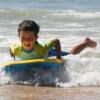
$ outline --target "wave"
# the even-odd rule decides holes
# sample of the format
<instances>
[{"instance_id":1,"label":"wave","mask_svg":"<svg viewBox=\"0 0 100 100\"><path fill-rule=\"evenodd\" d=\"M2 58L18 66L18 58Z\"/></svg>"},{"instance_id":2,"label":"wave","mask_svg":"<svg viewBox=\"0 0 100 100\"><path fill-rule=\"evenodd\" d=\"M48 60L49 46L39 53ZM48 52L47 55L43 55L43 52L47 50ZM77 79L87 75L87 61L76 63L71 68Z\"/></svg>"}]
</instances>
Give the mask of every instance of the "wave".
<instances>
[{"instance_id":1,"label":"wave","mask_svg":"<svg viewBox=\"0 0 100 100\"><path fill-rule=\"evenodd\" d=\"M64 17L69 16L70 16L82 18L84 19L85 18L100 18L100 12L98 11L86 11L72 10L65 10L57 11L57 10L51 15L54 16L60 16L61 17L66 16Z\"/></svg>"},{"instance_id":2,"label":"wave","mask_svg":"<svg viewBox=\"0 0 100 100\"><path fill-rule=\"evenodd\" d=\"M27 15L27 14L31 15L34 14L32 15L39 14L43 14L41 15L46 14L49 16L49 15L54 16L59 16L61 17L66 16L64 17L68 16L71 16L83 18L99 18L100 16L100 12L98 11L86 11L72 10L52 10L51 8L51 10L36 8L28 9L20 8L22 9L15 8L11 8L5 9L7 8L2 9L1 7L0 11L0 15L4 14L8 14L13 15L11 14L22 15Z\"/></svg>"},{"instance_id":3,"label":"wave","mask_svg":"<svg viewBox=\"0 0 100 100\"><path fill-rule=\"evenodd\" d=\"M21 8L19 9L24 8L37 8L52 9L62 9L60 10L67 9L75 9L77 10L82 9L86 9L84 10L89 9L95 10L93 9L97 10L100 9L100 5L99 7L100 1L98 0L91 0L93 1L89 0L61 0L63 1L59 0L54 0L56 1L52 0L29 0L31 1L23 0L1 0L0 3L0 8Z\"/></svg>"},{"instance_id":4,"label":"wave","mask_svg":"<svg viewBox=\"0 0 100 100\"><path fill-rule=\"evenodd\" d=\"M96 55L97 55L95 51L91 49L89 49L82 54L76 56L74 55L65 56L64 58L66 62L65 62L64 66L61 66L61 68L55 69L56 68L49 70L51 69L46 70L46 72L42 69L38 69L37 74L39 76L37 76L33 78L34 77L28 77L30 78L26 81L20 81L22 80L18 81L19 77L20 78L24 79L26 77L18 73L18 76L14 75L11 77L5 76L5 73L3 72L0 73L0 85L9 84L9 83L11 84L15 84L32 85L43 85L54 86L54 85L56 86L65 88L66 87L81 87L86 86L84 87L89 86L100 86L100 68L98 66L100 65L99 61L99 57L96 57ZM5 62L5 59L9 61L11 60L12 61L11 57L4 56L6 57L3 59ZM12 77L15 78L15 79L13 82ZM87 53L88 51L90 54L90 55ZM100 53L99 51L99 55L100 57ZM42 76L41 73L38 72L42 72Z\"/></svg>"}]
</instances>

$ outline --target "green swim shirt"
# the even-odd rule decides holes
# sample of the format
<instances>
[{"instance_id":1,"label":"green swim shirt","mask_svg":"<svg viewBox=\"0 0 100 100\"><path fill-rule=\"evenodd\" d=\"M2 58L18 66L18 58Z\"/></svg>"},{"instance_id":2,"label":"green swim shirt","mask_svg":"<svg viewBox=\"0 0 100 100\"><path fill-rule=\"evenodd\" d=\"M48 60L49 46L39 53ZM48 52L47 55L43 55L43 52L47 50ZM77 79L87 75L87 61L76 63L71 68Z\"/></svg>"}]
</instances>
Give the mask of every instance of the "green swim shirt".
<instances>
[{"instance_id":1,"label":"green swim shirt","mask_svg":"<svg viewBox=\"0 0 100 100\"><path fill-rule=\"evenodd\" d=\"M48 43L43 45L41 45L41 44L37 42L32 50L24 50L21 45L22 44L12 44L10 48L11 48L11 52L16 56L14 57L17 57L22 60L28 60L35 59L39 59L46 58L48 54L49 51L55 46L55 42L52 40L48 41Z\"/></svg>"}]
</instances>

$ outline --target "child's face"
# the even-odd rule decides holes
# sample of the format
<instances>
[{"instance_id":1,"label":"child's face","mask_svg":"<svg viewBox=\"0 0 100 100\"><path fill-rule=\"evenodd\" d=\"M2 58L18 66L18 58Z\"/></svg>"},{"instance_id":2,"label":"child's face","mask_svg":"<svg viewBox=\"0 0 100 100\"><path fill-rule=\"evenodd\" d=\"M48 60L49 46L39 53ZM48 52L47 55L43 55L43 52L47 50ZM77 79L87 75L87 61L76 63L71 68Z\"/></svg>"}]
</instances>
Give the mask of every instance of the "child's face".
<instances>
[{"instance_id":1,"label":"child's face","mask_svg":"<svg viewBox=\"0 0 100 100\"><path fill-rule=\"evenodd\" d=\"M21 43L22 47L26 50L32 50L30 49L34 48L35 40L36 42L37 38L32 32L28 31L21 31L20 34L19 38L20 38Z\"/></svg>"}]
</instances>

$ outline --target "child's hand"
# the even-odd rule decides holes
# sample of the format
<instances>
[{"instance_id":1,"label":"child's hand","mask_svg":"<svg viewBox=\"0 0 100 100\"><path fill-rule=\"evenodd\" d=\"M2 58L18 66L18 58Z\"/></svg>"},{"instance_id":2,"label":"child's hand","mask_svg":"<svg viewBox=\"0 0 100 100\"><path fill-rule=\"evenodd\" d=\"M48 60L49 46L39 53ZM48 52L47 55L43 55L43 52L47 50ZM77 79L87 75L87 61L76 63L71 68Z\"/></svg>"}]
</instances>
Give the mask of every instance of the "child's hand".
<instances>
[{"instance_id":1,"label":"child's hand","mask_svg":"<svg viewBox=\"0 0 100 100\"><path fill-rule=\"evenodd\" d=\"M61 57L61 58L58 59L62 62L65 62L64 58Z\"/></svg>"}]
</instances>

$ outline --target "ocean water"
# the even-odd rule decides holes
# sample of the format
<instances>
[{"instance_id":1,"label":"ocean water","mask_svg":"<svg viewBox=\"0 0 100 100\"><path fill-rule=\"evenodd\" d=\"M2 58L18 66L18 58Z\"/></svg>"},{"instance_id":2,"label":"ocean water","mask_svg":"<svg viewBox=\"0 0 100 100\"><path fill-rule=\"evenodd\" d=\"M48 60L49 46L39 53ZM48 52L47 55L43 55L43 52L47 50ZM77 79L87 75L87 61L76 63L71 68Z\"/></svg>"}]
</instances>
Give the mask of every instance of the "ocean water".
<instances>
[{"instance_id":1,"label":"ocean water","mask_svg":"<svg viewBox=\"0 0 100 100\"><path fill-rule=\"evenodd\" d=\"M63 72L61 69L58 73L55 73L57 71L47 73L44 77L46 77L42 80L45 80L45 84L48 83L53 84L56 80L56 85L62 87L67 87L88 86L100 86L100 57L100 5L100 1L98 0L46 0L0 0L0 60L1 58L0 63L4 63L12 60L9 56L9 48L12 43L16 43L19 42L18 36L17 33L18 24L22 21L26 19L36 20L35 21L40 25L40 30L39 37L38 41L42 43L49 40L49 39L53 39L58 38L61 42L62 50L67 51L73 46L83 41L84 41L85 37L89 37L96 41L98 45L95 49L87 48L79 54L78 55L74 55L64 56L64 58L66 61ZM1 77L1 84L8 82L9 78L5 78ZM52 77L52 73L54 73L58 75L58 79L60 76L60 81L53 76Z\"/></svg>"}]
</instances>

